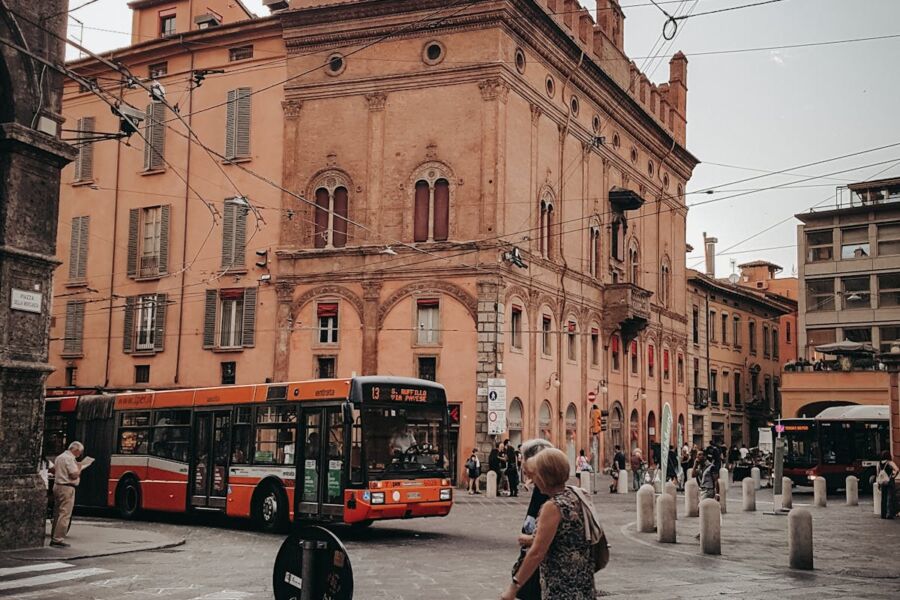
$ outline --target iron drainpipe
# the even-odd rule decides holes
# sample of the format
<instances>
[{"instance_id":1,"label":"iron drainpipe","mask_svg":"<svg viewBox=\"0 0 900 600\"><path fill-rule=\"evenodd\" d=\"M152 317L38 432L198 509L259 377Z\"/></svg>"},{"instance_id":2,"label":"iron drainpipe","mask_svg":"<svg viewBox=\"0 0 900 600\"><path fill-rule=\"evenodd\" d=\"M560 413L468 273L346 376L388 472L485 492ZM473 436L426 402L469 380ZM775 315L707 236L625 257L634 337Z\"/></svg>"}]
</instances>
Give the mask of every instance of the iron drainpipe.
<instances>
[{"instance_id":1,"label":"iron drainpipe","mask_svg":"<svg viewBox=\"0 0 900 600\"><path fill-rule=\"evenodd\" d=\"M112 253L110 275L107 332L107 339L104 382L104 388L109 388L112 329L112 320L114 295L115 271L118 227L117 227L119 195L122 139L117 139L117 147L115 167L114 199L113 216ZM120 103L122 102L124 91L124 83L120 83L119 96Z\"/></svg>"},{"instance_id":2,"label":"iron drainpipe","mask_svg":"<svg viewBox=\"0 0 900 600\"><path fill-rule=\"evenodd\" d=\"M180 384L180 362L182 342L182 331L184 311L184 301L186 278L188 227L188 217L190 193L190 185L191 153L192 145L190 134L187 138L187 145L185 175L185 183L182 260L181 277L179 293L178 333L176 345L176 361L174 379L175 384ZM194 86L189 83L187 126L192 129L193 99ZM190 75L193 76L195 55L193 50L188 49L190 56Z\"/></svg>"}]
</instances>

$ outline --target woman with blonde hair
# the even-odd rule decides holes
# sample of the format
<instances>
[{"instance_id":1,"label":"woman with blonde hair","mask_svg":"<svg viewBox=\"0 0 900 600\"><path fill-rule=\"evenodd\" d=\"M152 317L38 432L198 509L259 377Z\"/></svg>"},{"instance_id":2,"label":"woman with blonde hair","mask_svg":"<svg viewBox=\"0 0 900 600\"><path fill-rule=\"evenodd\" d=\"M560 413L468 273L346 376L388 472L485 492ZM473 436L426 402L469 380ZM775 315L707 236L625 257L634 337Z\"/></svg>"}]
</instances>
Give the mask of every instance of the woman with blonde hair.
<instances>
[{"instance_id":1,"label":"woman with blonde hair","mask_svg":"<svg viewBox=\"0 0 900 600\"><path fill-rule=\"evenodd\" d=\"M527 462L527 468L535 483L549 498L538 514L536 533L532 536L520 536L520 543L528 548L525 558L512 578L511 584L501 596L501 600L514 600L521 586L539 569L540 575L541 595L543 600L594 600L595 596L593 563L590 544L587 540L580 502L576 493L566 487L571 467L566 454L555 448L548 448L540 452Z\"/></svg>"}]
</instances>

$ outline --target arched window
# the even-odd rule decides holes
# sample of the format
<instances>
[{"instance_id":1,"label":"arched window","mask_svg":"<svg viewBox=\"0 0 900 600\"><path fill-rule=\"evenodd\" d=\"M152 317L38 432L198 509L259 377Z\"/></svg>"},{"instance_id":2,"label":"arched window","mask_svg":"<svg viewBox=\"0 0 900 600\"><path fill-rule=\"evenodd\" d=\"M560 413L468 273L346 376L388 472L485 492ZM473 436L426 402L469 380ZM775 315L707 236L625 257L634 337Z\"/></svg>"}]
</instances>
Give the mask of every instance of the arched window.
<instances>
[{"instance_id":1,"label":"arched window","mask_svg":"<svg viewBox=\"0 0 900 600\"><path fill-rule=\"evenodd\" d=\"M552 228L554 207L551 199L545 196L541 201L540 206L539 243L539 250L542 257L551 258L552 236Z\"/></svg>"},{"instance_id":2,"label":"arched window","mask_svg":"<svg viewBox=\"0 0 900 600\"><path fill-rule=\"evenodd\" d=\"M511 402L509 408L509 412L507 421L508 437L514 448L521 444L523 440L523 415L522 402L517 396Z\"/></svg>"},{"instance_id":3,"label":"arched window","mask_svg":"<svg viewBox=\"0 0 900 600\"><path fill-rule=\"evenodd\" d=\"M540 408L538 423L538 436L552 442L551 419L551 412L550 405L548 400L544 400Z\"/></svg>"},{"instance_id":4,"label":"arched window","mask_svg":"<svg viewBox=\"0 0 900 600\"><path fill-rule=\"evenodd\" d=\"M671 300L670 296L671 292L671 269L668 257L664 257L660 269L660 301L663 306L668 307Z\"/></svg>"},{"instance_id":5,"label":"arched window","mask_svg":"<svg viewBox=\"0 0 900 600\"><path fill-rule=\"evenodd\" d=\"M333 172L323 175L319 179L314 187L315 203L315 225L314 248L340 248L346 246L348 235L349 192L349 181L340 173Z\"/></svg>"},{"instance_id":6,"label":"arched window","mask_svg":"<svg viewBox=\"0 0 900 600\"><path fill-rule=\"evenodd\" d=\"M629 259L630 282L635 285L640 285L640 253L636 242L634 240L629 247L628 257Z\"/></svg>"},{"instance_id":7,"label":"arched window","mask_svg":"<svg viewBox=\"0 0 900 600\"><path fill-rule=\"evenodd\" d=\"M414 226L414 242L447 241L449 234L449 222L450 188L448 180L444 178L439 178L433 181L422 179L418 180L415 185Z\"/></svg>"},{"instance_id":8,"label":"arched window","mask_svg":"<svg viewBox=\"0 0 900 600\"><path fill-rule=\"evenodd\" d=\"M611 449L615 449L615 446L623 447L623 420L624 422L623 410L619 402L615 402L612 409L609 422L610 440ZM607 453L611 456L611 453Z\"/></svg>"},{"instance_id":9,"label":"arched window","mask_svg":"<svg viewBox=\"0 0 900 600\"><path fill-rule=\"evenodd\" d=\"M632 450L639 447L639 434L640 430L639 417L637 409L633 409L630 416L630 438L631 440L630 445Z\"/></svg>"},{"instance_id":10,"label":"arched window","mask_svg":"<svg viewBox=\"0 0 900 600\"><path fill-rule=\"evenodd\" d=\"M599 278L600 274L600 227L594 223L590 228L590 244L588 250L589 273L592 278Z\"/></svg>"},{"instance_id":11,"label":"arched window","mask_svg":"<svg viewBox=\"0 0 900 600\"><path fill-rule=\"evenodd\" d=\"M620 261L624 260L624 239L627 228L626 219L622 216L617 216L612 223L610 228L611 232L610 247L612 257Z\"/></svg>"},{"instance_id":12,"label":"arched window","mask_svg":"<svg viewBox=\"0 0 900 600\"><path fill-rule=\"evenodd\" d=\"M570 463L572 474L574 474L577 455L577 410L574 403L570 403L566 409L565 418L565 431L566 453Z\"/></svg>"}]
</instances>

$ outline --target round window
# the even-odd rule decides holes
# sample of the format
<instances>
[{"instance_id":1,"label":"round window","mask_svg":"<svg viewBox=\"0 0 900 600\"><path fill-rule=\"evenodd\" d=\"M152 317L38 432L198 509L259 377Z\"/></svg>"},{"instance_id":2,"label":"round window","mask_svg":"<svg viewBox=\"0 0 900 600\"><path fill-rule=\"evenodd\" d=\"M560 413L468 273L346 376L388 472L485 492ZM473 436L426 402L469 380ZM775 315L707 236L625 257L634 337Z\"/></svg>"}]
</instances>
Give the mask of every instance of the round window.
<instances>
[{"instance_id":1,"label":"round window","mask_svg":"<svg viewBox=\"0 0 900 600\"><path fill-rule=\"evenodd\" d=\"M613 134L613 144L614 148L619 149L620 147L620 138L618 133Z\"/></svg>"},{"instance_id":2,"label":"round window","mask_svg":"<svg viewBox=\"0 0 900 600\"><path fill-rule=\"evenodd\" d=\"M637 162L638 158L638 153L636 149L632 148L630 152L630 158L633 163Z\"/></svg>"},{"instance_id":3,"label":"round window","mask_svg":"<svg viewBox=\"0 0 900 600\"><path fill-rule=\"evenodd\" d=\"M548 96L552 98L555 93L555 85L554 80L549 75L546 79L546 92Z\"/></svg>"},{"instance_id":4,"label":"round window","mask_svg":"<svg viewBox=\"0 0 900 600\"><path fill-rule=\"evenodd\" d=\"M677 194L680 199L683 195L684 194L683 187L679 184L677 187Z\"/></svg>"},{"instance_id":5,"label":"round window","mask_svg":"<svg viewBox=\"0 0 900 600\"><path fill-rule=\"evenodd\" d=\"M524 73L526 65L526 57L523 50L521 48L517 48L515 54L515 66L519 73Z\"/></svg>"},{"instance_id":6,"label":"round window","mask_svg":"<svg viewBox=\"0 0 900 600\"><path fill-rule=\"evenodd\" d=\"M426 43L423 50L423 61L429 65L435 65L439 63L444 59L445 51L443 44L437 41L431 41Z\"/></svg>"},{"instance_id":7,"label":"round window","mask_svg":"<svg viewBox=\"0 0 900 600\"><path fill-rule=\"evenodd\" d=\"M653 176L655 171L655 167L653 161L648 161L647 169L648 173L648 175L652 177Z\"/></svg>"},{"instance_id":8,"label":"round window","mask_svg":"<svg viewBox=\"0 0 900 600\"><path fill-rule=\"evenodd\" d=\"M346 63L344 57L338 53L330 55L327 61L327 68L326 72L330 75L335 76L340 74L346 69Z\"/></svg>"},{"instance_id":9,"label":"round window","mask_svg":"<svg viewBox=\"0 0 900 600\"><path fill-rule=\"evenodd\" d=\"M670 188L669 187L670 181L668 173L663 174L663 184L666 189Z\"/></svg>"},{"instance_id":10,"label":"round window","mask_svg":"<svg viewBox=\"0 0 900 600\"><path fill-rule=\"evenodd\" d=\"M577 117L580 109L580 104L577 97L573 95L570 101L570 107L572 115Z\"/></svg>"},{"instance_id":11,"label":"round window","mask_svg":"<svg viewBox=\"0 0 900 600\"><path fill-rule=\"evenodd\" d=\"M600 115L594 115L592 119L592 128L594 133L599 133L599 132L601 128L601 120L599 116Z\"/></svg>"}]
</instances>

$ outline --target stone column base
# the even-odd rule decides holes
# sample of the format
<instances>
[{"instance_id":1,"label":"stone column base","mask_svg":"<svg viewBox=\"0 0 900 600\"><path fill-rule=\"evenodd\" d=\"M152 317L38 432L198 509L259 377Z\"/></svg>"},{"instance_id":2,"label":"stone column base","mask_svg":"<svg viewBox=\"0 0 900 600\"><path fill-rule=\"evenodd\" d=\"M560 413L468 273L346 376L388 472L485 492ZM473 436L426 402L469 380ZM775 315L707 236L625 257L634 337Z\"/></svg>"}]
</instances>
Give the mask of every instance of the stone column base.
<instances>
[{"instance_id":1,"label":"stone column base","mask_svg":"<svg viewBox=\"0 0 900 600\"><path fill-rule=\"evenodd\" d=\"M0 548L5 549L39 547L44 544L45 530L45 519L47 504L47 492L42 479L37 475L25 475L21 476L0 476Z\"/></svg>"}]
</instances>

